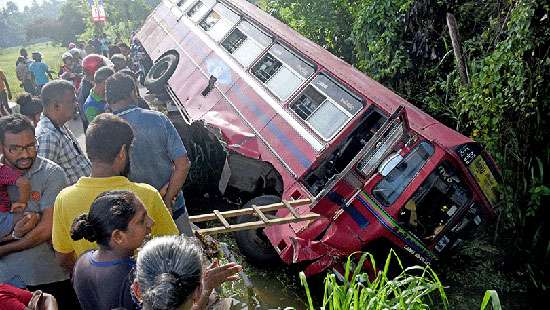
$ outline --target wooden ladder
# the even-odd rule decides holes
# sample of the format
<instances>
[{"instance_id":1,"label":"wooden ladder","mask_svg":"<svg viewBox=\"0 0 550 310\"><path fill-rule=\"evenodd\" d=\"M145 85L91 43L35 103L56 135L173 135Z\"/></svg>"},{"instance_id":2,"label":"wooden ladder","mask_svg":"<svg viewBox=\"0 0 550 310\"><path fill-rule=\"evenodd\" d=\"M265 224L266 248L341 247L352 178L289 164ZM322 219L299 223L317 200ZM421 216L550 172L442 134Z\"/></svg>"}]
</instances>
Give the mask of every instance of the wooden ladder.
<instances>
[{"instance_id":1,"label":"wooden ladder","mask_svg":"<svg viewBox=\"0 0 550 310\"><path fill-rule=\"evenodd\" d=\"M261 228L280 224L293 223L303 221L308 221L318 219L321 215L314 213L310 213L299 215L295 208L301 206L311 204L311 199L298 199L300 200L284 201L263 206L259 206L253 205L252 208L247 208L221 212L215 209L213 213L190 216L190 222L194 224L199 222L218 221L223 225L221 226L212 227L196 230L200 235L209 235ZM259 220L236 224L230 224L227 219L241 216L252 215L258 217ZM285 208L291 213L287 217L281 218L273 218L266 216L266 213L276 211Z\"/></svg>"}]
</instances>

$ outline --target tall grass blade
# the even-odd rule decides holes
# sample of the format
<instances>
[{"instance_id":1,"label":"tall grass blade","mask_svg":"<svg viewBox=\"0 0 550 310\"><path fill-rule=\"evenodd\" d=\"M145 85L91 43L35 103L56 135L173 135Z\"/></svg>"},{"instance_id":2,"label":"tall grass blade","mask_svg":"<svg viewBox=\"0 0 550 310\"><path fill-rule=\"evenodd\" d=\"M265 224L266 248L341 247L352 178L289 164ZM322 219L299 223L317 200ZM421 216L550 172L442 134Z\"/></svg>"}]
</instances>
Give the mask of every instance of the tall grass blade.
<instances>
[{"instance_id":1,"label":"tall grass blade","mask_svg":"<svg viewBox=\"0 0 550 310\"><path fill-rule=\"evenodd\" d=\"M300 272L299 274L300 282L301 280L301 285L305 288L308 301L309 308L310 310L314 310L313 303L310 291L305 274L304 272Z\"/></svg>"},{"instance_id":2,"label":"tall grass blade","mask_svg":"<svg viewBox=\"0 0 550 310\"><path fill-rule=\"evenodd\" d=\"M490 300L492 303L492 309L495 310L502 310L499 297L497 292L494 290L487 290L485 293L480 309L485 310Z\"/></svg>"}]
</instances>

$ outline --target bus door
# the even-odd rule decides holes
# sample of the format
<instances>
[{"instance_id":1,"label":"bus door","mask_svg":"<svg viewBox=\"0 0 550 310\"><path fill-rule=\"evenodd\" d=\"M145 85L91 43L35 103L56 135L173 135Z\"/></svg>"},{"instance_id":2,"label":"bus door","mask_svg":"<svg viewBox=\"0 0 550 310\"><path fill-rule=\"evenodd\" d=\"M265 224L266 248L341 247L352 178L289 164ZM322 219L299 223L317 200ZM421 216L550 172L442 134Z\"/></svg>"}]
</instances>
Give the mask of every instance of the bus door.
<instances>
[{"instance_id":1,"label":"bus door","mask_svg":"<svg viewBox=\"0 0 550 310\"><path fill-rule=\"evenodd\" d=\"M375 126L374 130L377 130L360 150L355 155L341 172L333 176L322 190L316 194L316 201L320 201L311 211L333 217L334 222L339 223L339 227L355 227L354 232L362 240L367 239L367 232L366 227L374 220L373 215L356 199L361 193L367 182L376 172L383 163L388 161L388 156L393 153L402 145L407 142L410 132L404 107L399 107L386 121L381 127ZM368 116L364 122L368 123Z\"/></svg>"}]
</instances>

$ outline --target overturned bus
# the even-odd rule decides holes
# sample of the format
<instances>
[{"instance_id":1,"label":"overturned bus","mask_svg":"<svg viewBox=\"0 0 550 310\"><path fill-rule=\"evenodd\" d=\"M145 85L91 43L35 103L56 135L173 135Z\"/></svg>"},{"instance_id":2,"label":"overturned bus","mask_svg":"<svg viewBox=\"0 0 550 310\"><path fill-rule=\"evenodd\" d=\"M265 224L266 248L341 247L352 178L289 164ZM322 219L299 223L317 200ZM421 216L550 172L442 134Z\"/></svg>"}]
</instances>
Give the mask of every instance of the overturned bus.
<instances>
[{"instance_id":1,"label":"overturned bus","mask_svg":"<svg viewBox=\"0 0 550 310\"><path fill-rule=\"evenodd\" d=\"M382 246L390 246L407 252L425 264L457 245L477 226L482 225L494 215L498 170L491 158L478 143L445 126L402 98L245 0L165 0L151 13L137 36L154 64L144 82L151 90L168 92L188 127L195 128L182 136L200 170L210 171L198 163L219 167L191 182L206 184L223 194L241 198L243 206L270 204L277 201L310 198L312 203L297 209L299 213L315 212L323 217L317 220L273 226L261 230L237 232L235 236L242 253L255 262L267 262L276 257L288 264L303 263L308 276L330 268L338 268L349 254ZM289 211L279 210L277 216L286 216ZM198 136L198 128L209 132Z\"/></svg>"}]
</instances>

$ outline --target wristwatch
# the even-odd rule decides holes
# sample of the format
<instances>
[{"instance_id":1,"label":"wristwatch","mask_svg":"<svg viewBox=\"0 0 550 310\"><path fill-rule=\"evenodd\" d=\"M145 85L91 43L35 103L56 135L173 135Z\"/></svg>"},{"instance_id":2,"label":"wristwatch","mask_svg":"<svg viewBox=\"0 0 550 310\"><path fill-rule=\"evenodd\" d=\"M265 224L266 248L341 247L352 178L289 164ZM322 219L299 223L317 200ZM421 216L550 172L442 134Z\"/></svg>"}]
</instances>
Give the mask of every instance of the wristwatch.
<instances>
[{"instance_id":1,"label":"wristwatch","mask_svg":"<svg viewBox=\"0 0 550 310\"><path fill-rule=\"evenodd\" d=\"M20 237L16 236L15 230L13 230L11 234L11 237L16 240L18 240L22 238L23 237Z\"/></svg>"}]
</instances>

